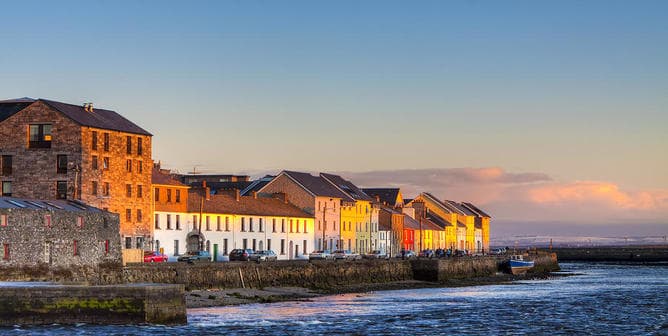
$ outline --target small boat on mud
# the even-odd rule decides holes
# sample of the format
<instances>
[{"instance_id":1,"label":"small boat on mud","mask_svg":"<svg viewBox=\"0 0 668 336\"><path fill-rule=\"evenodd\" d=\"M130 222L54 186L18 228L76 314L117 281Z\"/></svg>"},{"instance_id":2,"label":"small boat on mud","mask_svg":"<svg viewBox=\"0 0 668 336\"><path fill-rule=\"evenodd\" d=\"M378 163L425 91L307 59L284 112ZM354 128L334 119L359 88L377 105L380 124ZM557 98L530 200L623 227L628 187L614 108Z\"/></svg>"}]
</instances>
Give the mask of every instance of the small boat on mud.
<instances>
[{"instance_id":1,"label":"small boat on mud","mask_svg":"<svg viewBox=\"0 0 668 336\"><path fill-rule=\"evenodd\" d=\"M522 255L511 255L509 262L510 269L512 274L516 275L517 274L524 274L530 269L534 267L534 261L524 260Z\"/></svg>"}]
</instances>

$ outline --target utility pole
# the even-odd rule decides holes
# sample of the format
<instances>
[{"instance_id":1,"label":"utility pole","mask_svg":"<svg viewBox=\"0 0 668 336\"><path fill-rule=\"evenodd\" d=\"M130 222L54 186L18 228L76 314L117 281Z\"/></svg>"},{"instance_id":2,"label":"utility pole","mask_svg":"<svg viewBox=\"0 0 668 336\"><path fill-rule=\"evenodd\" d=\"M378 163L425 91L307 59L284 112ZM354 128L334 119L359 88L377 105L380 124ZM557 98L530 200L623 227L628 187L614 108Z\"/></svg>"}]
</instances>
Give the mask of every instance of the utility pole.
<instances>
[{"instance_id":1,"label":"utility pole","mask_svg":"<svg viewBox=\"0 0 668 336\"><path fill-rule=\"evenodd\" d=\"M200 194L200 203L199 216L198 235L199 251L203 251L203 240L201 231L202 221L203 212L204 196ZM206 193L206 189L204 189L203 192Z\"/></svg>"}]
</instances>

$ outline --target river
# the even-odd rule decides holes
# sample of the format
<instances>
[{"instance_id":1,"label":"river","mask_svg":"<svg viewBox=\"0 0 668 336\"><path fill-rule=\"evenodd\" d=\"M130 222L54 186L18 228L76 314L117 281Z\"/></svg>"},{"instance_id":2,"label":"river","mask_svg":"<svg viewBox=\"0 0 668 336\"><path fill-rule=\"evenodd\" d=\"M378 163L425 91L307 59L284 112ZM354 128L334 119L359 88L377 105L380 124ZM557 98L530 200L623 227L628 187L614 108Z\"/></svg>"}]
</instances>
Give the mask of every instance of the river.
<instances>
[{"instance_id":1,"label":"river","mask_svg":"<svg viewBox=\"0 0 668 336\"><path fill-rule=\"evenodd\" d=\"M329 333L360 335L496 335L500 334L569 335L668 335L668 267L582 263L561 264L564 270L578 275L542 280L517 282L511 285L498 285L452 288L434 288L388 291L320 297L308 302L290 302L196 309L188 310L188 325L176 327L154 326L100 326L88 325L68 326L20 327L0 329L2 335L292 335L315 335Z\"/></svg>"}]
</instances>

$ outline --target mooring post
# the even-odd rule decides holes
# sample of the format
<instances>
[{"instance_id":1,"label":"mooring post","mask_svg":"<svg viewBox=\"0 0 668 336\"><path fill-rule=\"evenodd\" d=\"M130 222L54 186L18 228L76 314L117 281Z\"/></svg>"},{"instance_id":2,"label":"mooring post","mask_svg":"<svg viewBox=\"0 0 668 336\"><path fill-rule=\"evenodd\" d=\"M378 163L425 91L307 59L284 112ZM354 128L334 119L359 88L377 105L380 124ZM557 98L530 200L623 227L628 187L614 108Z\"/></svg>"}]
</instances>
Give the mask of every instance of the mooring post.
<instances>
[{"instance_id":1,"label":"mooring post","mask_svg":"<svg viewBox=\"0 0 668 336\"><path fill-rule=\"evenodd\" d=\"M239 270L239 274L242 287L243 288L245 288L244 280L243 275L241 268L237 269Z\"/></svg>"}]
</instances>

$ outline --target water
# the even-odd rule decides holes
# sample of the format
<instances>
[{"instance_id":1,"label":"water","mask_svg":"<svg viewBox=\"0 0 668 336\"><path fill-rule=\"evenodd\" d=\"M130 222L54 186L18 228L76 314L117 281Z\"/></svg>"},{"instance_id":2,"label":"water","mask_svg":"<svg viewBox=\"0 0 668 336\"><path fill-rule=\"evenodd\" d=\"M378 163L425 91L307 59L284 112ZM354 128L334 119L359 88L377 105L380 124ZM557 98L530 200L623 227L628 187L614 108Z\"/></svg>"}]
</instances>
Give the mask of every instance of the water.
<instances>
[{"instance_id":1,"label":"water","mask_svg":"<svg viewBox=\"0 0 668 336\"><path fill-rule=\"evenodd\" d=\"M87 325L71 326L19 327L0 330L0 335L86 335L90 334L119 335L312 335L328 333L363 335L456 335L467 334L490 335L504 334L599 335L668 335L668 266L654 266L608 265L579 263L561 265L564 270L583 274L575 276L535 281L524 281L511 285L478 286L472 287L382 291L364 294L350 294L317 298L310 302L286 302L188 310L189 325L177 327L153 326L97 326Z\"/></svg>"}]
</instances>

